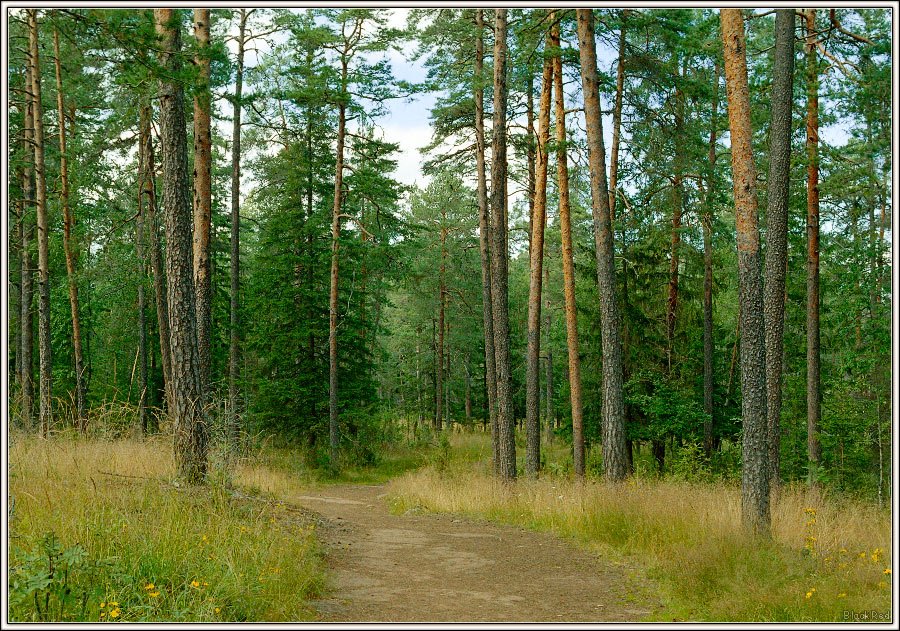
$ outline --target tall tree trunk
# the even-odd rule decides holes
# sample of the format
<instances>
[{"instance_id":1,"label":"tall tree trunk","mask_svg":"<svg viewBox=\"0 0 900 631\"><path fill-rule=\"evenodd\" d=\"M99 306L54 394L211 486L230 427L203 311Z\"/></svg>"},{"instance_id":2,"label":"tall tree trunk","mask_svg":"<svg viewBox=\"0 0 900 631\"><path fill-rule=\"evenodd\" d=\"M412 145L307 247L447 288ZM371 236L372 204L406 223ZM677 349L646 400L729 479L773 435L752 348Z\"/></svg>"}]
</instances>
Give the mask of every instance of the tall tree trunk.
<instances>
[{"instance_id":1,"label":"tall tree trunk","mask_svg":"<svg viewBox=\"0 0 900 631\"><path fill-rule=\"evenodd\" d=\"M139 349L139 367L140 389L138 409L139 413L139 422L142 431L145 436L151 432L149 410L148 352L147 339L146 306L145 288L146 264L144 249L144 226L145 222L144 199L144 179L145 175L143 167L146 161L144 143L140 142L138 149L137 212L135 219L135 245L138 274L137 292L138 312L137 322Z\"/></svg>"},{"instance_id":2,"label":"tall tree trunk","mask_svg":"<svg viewBox=\"0 0 900 631\"><path fill-rule=\"evenodd\" d=\"M621 120L624 85L624 65L626 45L626 25L629 9L622 9L620 14L621 20L616 79L616 91L613 115L613 133L611 149L609 187L609 205L611 221L615 230L615 211L619 153L621 133Z\"/></svg>"},{"instance_id":3,"label":"tall tree trunk","mask_svg":"<svg viewBox=\"0 0 900 631\"><path fill-rule=\"evenodd\" d=\"M336 468L339 446L338 409L338 349L337 342L339 254L340 220L343 188L344 151L346 124L346 109L342 99L338 106L338 121L335 178L331 234L332 240L329 304L329 440L331 464ZM342 57L341 78L341 94L346 94L348 68L347 49Z\"/></svg>"},{"instance_id":4,"label":"tall tree trunk","mask_svg":"<svg viewBox=\"0 0 900 631\"><path fill-rule=\"evenodd\" d=\"M484 118L484 79L483 75L484 43L483 39L484 25L482 9L475 9L476 33L476 49L474 75L475 127L476 147L477 195L479 210L479 238L482 278L482 295L487 406L492 438L492 460L495 473L499 473L499 442L496 412L497 408L496 395L497 389L494 341L491 270L491 221L486 182Z\"/></svg>"},{"instance_id":5,"label":"tall tree trunk","mask_svg":"<svg viewBox=\"0 0 900 631\"><path fill-rule=\"evenodd\" d=\"M438 318L437 363L436 378L436 395L435 420L434 427L436 431L442 431L442 417L444 361L445 323L446 295L445 277L446 261L446 240L447 234L445 209L441 208L440 247Z\"/></svg>"},{"instance_id":6,"label":"tall tree trunk","mask_svg":"<svg viewBox=\"0 0 900 631\"><path fill-rule=\"evenodd\" d=\"M464 369L465 373L465 419L466 427L470 427L472 420L471 382L470 359L468 352L465 357Z\"/></svg>"},{"instance_id":7,"label":"tall tree trunk","mask_svg":"<svg viewBox=\"0 0 900 631\"><path fill-rule=\"evenodd\" d=\"M731 139L737 238L741 335L741 378L743 434L742 457L742 517L745 528L750 532L768 534L770 527L766 409L765 344L757 201L755 191L756 172L752 151L752 134L743 17L740 9L721 9L720 15L724 52L726 84Z\"/></svg>"},{"instance_id":8,"label":"tall tree trunk","mask_svg":"<svg viewBox=\"0 0 900 631\"><path fill-rule=\"evenodd\" d=\"M173 378L171 336L169 324L167 290L162 251L159 236L159 229L156 212L156 194L155 175L156 171L151 126L152 113L150 104L149 100L142 102L140 109L140 132L139 141L143 149L140 170L142 174L144 205L146 212L146 221L145 226L149 234L150 264L154 287L161 360L167 408L170 414L174 413L175 408L173 400Z\"/></svg>"},{"instance_id":9,"label":"tall tree trunk","mask_svg":"<svg viewBox=\"0 0 900 631\"><path fill-rule=\"evenodd\" d=\"M553 357L551 341L550 337L551 333L551 300L548 292L545 301L545 329L547 337L545 375L545 404L546 440L549 445L553 439L553 432L555 421L555 413L553 373ZM549 265L544 265L544 287L550 287L549 270ZM556 72L554 60L554 73Z\"/></svg>"},{"instance_id":10,"label":"tall tree trunk","mask_svg":"<svg viewBox=\"0 0 900 631\"><path fill-rule=\"evenodd\" d=\"M492 254L491 282L497 393L497 416L499 452L499 474L502 479L510 480L516 477L515 435L510 368L508 292L507 193L506 189L507 169L506 141L507 137L507 80L507 9L495 9L494 86L493 136L491 177L492 187L493 243Z\"/></svg>"},{"instance_id":11,"label":"tall tree trunk","mask_svg":"<svg viewBox=\"0 0 900 631\"><path fill-rule=\"evenodd\" d=\"M168 304L172 360L173 415L175 420L175 458L178 475L192 483L205 481L207 466L208 430L203 408L193 280L191 237L191 218L184 95L184 85L176 79L181 70L181 29L175 9L154 9L157 34L161 41L161 62L167 74L159 83L161 148L163 159L163 199L166 217L166 269L168 280Z\"/></svg>"},{"instance_id":12,"label":"tall tree trunk","mask_svg":"<svg viewBox=\"0 0 900 631\"><path fill-rule=\"evenodd\" d=\"M21 249L23 229L23 219L27 202L24 186L21 194L14 204L10 203L9 221L14 223L14 229L10 225L9 234L8 269L9 286L8 323L10 339L9 344L7 369L10 376L9 382L9 404L15 400L13 383L19 392L21 388L21 372L20 366L21 336L22 331L20 322L22 297L21 290L21 270L15 268L21 265ZM24 170L21 165L15 168L14 176L21 186L24 180ZM25 105L20 103L19 107L24 115Z\"/></svg>"},{"instance_id":13,"label":"tall tree trunk","mask_svg":"<svg viewBox=\"0 0 900 631\"><path fill-rule=\"evenodd\" d=\"M29 54L26 63L26 103L24 121L24 135L26 162L23 172L22 187L25 199L20 227L21 233L21 282L20 321L21 335L19 355L19 376L21 404L20 411L23 426L27 430L31 430L33 425L34 401L33 366L33 279L35 267L32 252L31 242L34 236L34 221L29 217L35 196L34 187L33 100L31 96L32 82L32 67Z\"/></svg>"},{"instance_id":14,"label":"tall tree trunk","mask_svg":"<svg viewBox=\"0 0 900 631\"><path fill-rule=\"evenodd\" d=\"M210 8L197 9L193 13L193 27L197 50L194 62L198 69L198 84L194 99L193 243L193 262L201 391L204 406L208 403L211 372L211 274L210 251L211 213L211 112L209 44L210 40Z\"/></svg>"},{"instance_id":15,"label":"tall tree trunk","mask_svg":"<svg viewBox=\"0 0 900 631\"><path fill-rule=\"evenodd\" d=\"M230 269L230 329L228 407L230 412L229 425L229 437L233 447L238 444L239 424L238 402L239 398L238 387L241 345L239 310L240 272L240 215L241 135L242 94L246 29L248 13L246 9L241 9L237 43L237 54L235 88L233 106L231 202Z\"/></svg>"},{"instance_id":16,"label":"tall tree trunk","mask_svg":"<svg viewBox=\"0 0 900 631\"><path fill-rule=\"evenodd\" d=\"M75 223L74 214L71 208L68 173L68 158L66 144L65 110L58 30L53 31L54 44L60 155L60 203L63 211L64 223L63 241L67 273L69 298L72 321L74 358L75 364L75 386L76 418L79 429L83 434L87 428L86 394L84 376L84 360L82 345L78 288L76 274L77 253L73 244L72 231Z\"/></svg>"},{"instance_id":17,"label":"tall tree trunk","mask_svg":"<svg viewBox=\"0 0 900 631\"><path fill-rule=\"evenodd\" d=\"M618 181L618 165L620 152L621 130L621 120L624 91L627 20L630 9L621 9L621 19L616 78L616 90L613 113L613 131L609 172L609 199L610 219L614 237L616 226L616 205ZM622 306L623 382L627 382L630 375L629 354L627 256L625 249L625 224L622 229ZM632 442L626 434L626 445L625 452L628 474L633 474ZM626 402L623 406L626 426L631 416L629 407Z\"/></svg>"},{"instance_id":18,"label":"tall tree trunk","mask_svg":"<svg viewBox=\"0 0 900 631\"><path fill-rule=\"evenodd\" d=\"M567 335L568 363L573 440L573 456L574 470L577 476L581 477L585 476L585 450L583 430L583 411L575 285L574 253L569 196L569 180L567 164L567 155L562 56L557 54L554 58L555 112L557 155L557 169L561 242L561 252L564 286L565 315ZM554 24L551 30L551 48L559 49L560 43L559 28L555 13L552 20Z\"/></svg>"},{"instance_id":19,"label":"tall tree trunk","mask_svg":"<svg viewBox=\"0 0 900 631\"><path fill-rule=\"evenodd\" d=\"M33 122L34 166L36 189L36 207L38 239L38 282L39 304L38 314L39 344L39 414L41 431L44 436L48 436L52 419L51 398L51 367L50 291L49 280L49 217L46 194L46 177L44 153L44 137L38 31L38 9L28 10L29 24L29 38L32 64L31 83L33 110Z\"/></svg>"},{"instance_id":20,"label":"tall tree trunk","mask_svg":"<svg viewBox=\"0 0 900 631\"><path fill-rule=\"evenodd\" d=\"M526 394L526 475L537 476L540 466L540 350L544 239L546 216L547 182L549 155L548 151L551 101L553 82L553 61L551 57L546 57L543 64L542 83L539 107L538 133L536 147L534 190L531 223L532 229L530 241L530 278L527 327ZM548 36L547 48L552 45Z\"/></svg>"},{"instance_id":21,"label":"tall tree trunk","mask_svg":"<svg viewBox=\"0 0 900 631\"><path fill-rule=\"evenodd\" d=\"M673 198L668 291L666 318L666 336L667 374L671 374L673 363L676 316L678 303L680 250L683 207L684 203L684 152L682 140L684 132L684 93L681 86L682 74L678 74L676 78L675 101L675 142L673 166Z\"/></svg>"},{"instance_id":22,"label":"tall tree trunk","mask_svg":"<svg viewBox=\"0 0 900 631\"><path fill-rule=\"evenodd\" d=\"M445 325L446 329L445 334L446 347L445 358L446 363L445 372L445 394L444 399L446 424L448 429L452 429L452 422L450 410L451 384L451 356L449 344L450 332L450 324L449 319L445 319Z\"/></svg>"},{"instance_id":23,"label":"tall tree trunk","mask_svg":"<svg viewBox=\"0 0 900 631\"><path fill-rule=\"evenodd\" d=\"M713 225L713 211L715 184L716 148L720 67L717 61L714 75L711 126L708 159L708 170L703 215L702 217L704 272L703 320L704 378L703 384L704 400L704 412L706 416L704 423L704 453L707 459L711 458L713 446L713 420L714 406L713 402L714 384L713 362L714 358L712 289L713 285L712 243Z\"/></svg>"},{"instance_id":24,"label":"tall tree trunk","mask_svg":"<svg viewBox=\"0 0 900 631\"><path fill-rule=\"evenodd\" d=\"M627 477L626 445L624 423L623 364L619 309L616 299L614 245L610 216L599 92L593 13L591 9L577 9L578 34L589 159L593 217L601 316L603 388L604 392L602 434L604 475L613 482Z\"/></svg>"},{"instance_id":25,"label":"tall tree trunk","mask_svg":"<svg viewBox=\"0 0 900 631\"><path fill-rule=\"evenodd\" d=\"M769 448L769 473L770 491L777 494L780 481L780 444L781 380L785 310L785 283L787 264L787 220L788 216L793 86L795 9L777 9L776 16L773 87L770 99L771 109L769 156L769 172L767 180L766 247L764 298L765 310L766 350L767 424Z\"/></svg>"},{"instance_id":26,"label":"tall tree trunk","mask_svg":"<svg viewBox=\"0 0 900 631\"><path fill-rule=\"evenodd\" d=\"M529 226L528 230L529 252L531 248L531 240L533 233L533 225L535 208L536 162L536 147L534 127L534 74L529 63L527 71L526 104L526 154Z\"/></svg>"},{"instance_id":27,"label":"tall tree trunk","mask_svg":"<svg viewBox=\"0 0 900 631\"><path fill-rule=\"evenodd\" d=\"M820 320L819 245L818 132L818 77L815 21L816 9L807 9L805 15L807 35L806 49L807 95L806 146L807 154L807 266L807 416L808 478L810 486L818 486L818 471L821 455L819 428L821 416L820 363Z\"/></svg>"}]
</instances>

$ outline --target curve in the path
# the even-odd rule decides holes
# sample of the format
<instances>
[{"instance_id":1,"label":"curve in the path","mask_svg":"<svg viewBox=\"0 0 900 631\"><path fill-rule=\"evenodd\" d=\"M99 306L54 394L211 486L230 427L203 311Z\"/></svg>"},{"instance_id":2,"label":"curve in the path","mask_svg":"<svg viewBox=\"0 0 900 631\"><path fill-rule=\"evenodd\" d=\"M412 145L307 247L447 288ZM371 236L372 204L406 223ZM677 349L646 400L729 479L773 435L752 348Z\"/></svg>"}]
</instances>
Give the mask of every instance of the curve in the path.
<instances>
[{"instance_id":1,"label":"curve in the path","mask_svg":"<svg viewBox=\"0 0 900 631\"><path fill-rule=\"evenodd\" d=\"M633 592L634 582L623 567L602 561L594 555L552 535L492 523L430 514L393 515L388 511L384 486L330 486L295 499L328 520L322 533L331 571L331 598L310 603L319 611L322 621L388 622L431 621L577 622L638 621L651 612Z\"/></svg>"}]
</instances>

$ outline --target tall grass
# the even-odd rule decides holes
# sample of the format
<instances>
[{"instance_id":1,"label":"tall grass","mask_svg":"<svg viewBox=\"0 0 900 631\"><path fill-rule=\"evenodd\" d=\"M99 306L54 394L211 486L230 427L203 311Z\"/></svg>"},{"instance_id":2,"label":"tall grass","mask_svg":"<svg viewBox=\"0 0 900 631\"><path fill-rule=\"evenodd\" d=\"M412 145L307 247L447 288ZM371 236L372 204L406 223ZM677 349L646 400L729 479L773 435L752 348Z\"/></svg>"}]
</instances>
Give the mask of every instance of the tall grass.
<instances>
[{"instance_id":1,"label":"tall grass","mask_svg":"<svg viewBox=\"0 0 900 631\"><path fill-rule=\"evenodd\" d=\"M170 437L146 440L42 439L14 433L9 450L11 620L24 621L56 619L66 621L292 621L313 619L315 614L305 603L323 589L323 565L314 534L315 526L306 515L274 500L237 494L217 483L205 488L175 486ZM76 562L65 566L65 557L48 558L48 532ZM51 562L56 565L54 582L45 585ZM67 598L74 601L70 607L62 607Z\"/></svg>"},{"instance_id":2,"label":"tall grass","mask_svg":"<svg viewBox=\"0 0 900 631\"><path fill-rule=\"evenodd\" d=\"M519 480L513 484L501 484L489 476L483 463L458 462L439 471L433 467L406 474L390 485L394 509L400 512L415 508L475 516L553 532L573 538L608 558L635 561L645 568L646 581L655 586L662 605L652 617L665 620L762 621L842 621L846 611L890 611L891 559L890 515L874 506L853 499L820 497L800 487L785 487L773 511L773 534L770 540L749 538L741 530L739 489L730 485L669 480L633 479L615 486L594 480L579 482L551 474L538 480ZM471 438L466 439L467 454L472 452Z\"/></svg>"}]
</instances>

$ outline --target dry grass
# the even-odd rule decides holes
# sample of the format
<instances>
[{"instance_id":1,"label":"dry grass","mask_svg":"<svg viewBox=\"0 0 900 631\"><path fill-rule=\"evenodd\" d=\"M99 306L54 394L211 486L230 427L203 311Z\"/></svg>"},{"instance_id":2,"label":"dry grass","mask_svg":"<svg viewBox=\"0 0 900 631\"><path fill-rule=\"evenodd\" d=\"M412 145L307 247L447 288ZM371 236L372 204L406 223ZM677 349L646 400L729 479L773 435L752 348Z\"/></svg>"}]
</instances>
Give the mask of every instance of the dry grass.
<instances>
[{"instance_id":1,"label":"dry grass","mask_svg":"<svg viewBox=\"0 0 900 631\"><path fill-rule=\"evenodd\" d=\"M773 512L773 540L748 540L741 531L739 489L719 484L696 484L666 480L633 480L618 486L591 480L581 483L558 477L518 481L512 485L497 483L481 465L423 469L400 478L390 485L397 511L416 507L504 521L573 537L604 555L632 559L647 568L647 578L658 583L665 607L655 615L662 619L741 620L751 621L841 620L844 610L890 611L891 558L890 515L872 505L848 499L817 497L800 488L786 488Z\"/></svg>"},{"instance_id":2,"label":"dry grass","mask_svg":"<svg viewBox=\"0 0 900 631\"><path fill-rule=\"evenodd\" d=\"M9 492L14 505L10 520L10 580L19 586L11 591L10 614L15 621L50 619L93 621L115 619L125 621L276 621L312 619L313 613L304 603L323 588L323 570L311 523L282 503L262 498L237 498L223 486L214 484L206 488L180 488L173 485L174 470L170 437L147 440L48 440L14 434L9 453ZM78 605L53 615L31 591L27 580L46 573L47 559L41 559L41 540L51 531L65 549L79 544L91 562L73 570L67 578ZM46 593L47 604L64 596Z\"/></svg>"}]
</instances>

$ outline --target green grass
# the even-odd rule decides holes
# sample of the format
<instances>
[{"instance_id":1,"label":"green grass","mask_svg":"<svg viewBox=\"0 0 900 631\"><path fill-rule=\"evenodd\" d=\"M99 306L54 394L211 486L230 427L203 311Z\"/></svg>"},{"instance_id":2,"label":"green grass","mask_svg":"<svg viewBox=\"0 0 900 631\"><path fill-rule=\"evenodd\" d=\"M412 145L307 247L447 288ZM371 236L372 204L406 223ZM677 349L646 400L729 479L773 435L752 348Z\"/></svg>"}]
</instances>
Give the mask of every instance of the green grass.
<instances>
[{"instance_id":1,"label":"green grass","mask_svg":"<svg viewBox=\"0 0 900 631\"><path fill-rule=\"evenodd\" d=\"M581 483L560 475L544 475L540 480L520 480L509 486L493 480L484 462L471 462L474 437L466 437L465 456L457 458L454 449L442 469L430 467L406 474L391 484L393 507L398 513L414 508L459 514L513 524L570 537L604 557L642 568L644 581L657 602L651 620L756 621L842 621L845 610L890 612L890 514L872 505L846 498L816 497L801 487L785 489L773 511L773 538L753 539L741 532L739 487L720 483L694 483L672 479L638 478L617 486L590 479ZM549 458L567 457L554 447Z\"/></svg>"},{"instance_id":2,"label":"green grass","mask_svg":"<svg viewBox=\"0 0 900 631\"><path fill-rule=\"evenodd\" d=\"M174 486L170 441L163 439L146 441L48 440L14 435L9 453L10 495L15 504L10 520L10 619L21 622L42 621L302 621L316 618L305 602L319 595L324 587L324 564L315 539L315 526L304 513L269 498L238 495L219 485L203 488Z\"/></svg>"}]
</instances>

